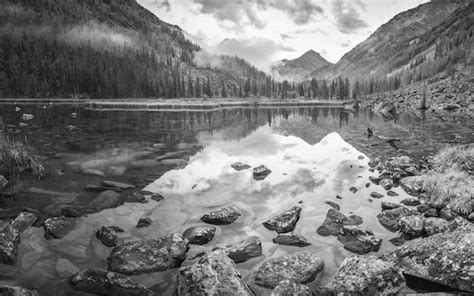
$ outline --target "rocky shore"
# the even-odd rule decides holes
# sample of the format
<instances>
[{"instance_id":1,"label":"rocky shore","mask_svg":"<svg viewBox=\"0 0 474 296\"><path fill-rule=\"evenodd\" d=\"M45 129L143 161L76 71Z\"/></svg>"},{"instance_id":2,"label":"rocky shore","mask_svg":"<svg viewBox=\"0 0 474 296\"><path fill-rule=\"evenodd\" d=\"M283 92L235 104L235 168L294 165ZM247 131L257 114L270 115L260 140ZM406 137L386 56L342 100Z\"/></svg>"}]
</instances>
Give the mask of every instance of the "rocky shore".
<instances>
[{"instance_id":1,"label":"rocky shore","mask_svg":"<svg viewBox=\"0 0 474 296\"><path fill-rule=\"evenodd\" d=\"M393 188L399 187L414 197L401 200L397 203L383 201L377 218L382 225L391 231L397 231L398 235L390 240L397 248L377 255L382 240L369 229L361 226L363 219L355 214L348 215L343 213L339 205L333 202L323 223L316 230L320 236L335 236L344 247L355 255L344 260L330 282L313 290L305 285L315 280L324 269L326 259L303 249L312 242L293 232L302 215L302 205L298 204L262 222L265 228L276 233L273 243L300 247L301 251L265 260L254 274L252 280L253 284L272 290L271 295L395 295L400 293L413 277L440 284L460 292L474 293L473 254L474 227L473 200L473 172L474 146L448 146L432 158L427 158L417 162L406 156L402 156L385 159L378 158L370 162L368 170L373 173L367 183L382 187L389 195ZM261 238L253 236L235 244L210 249L205 247L216 235L216 225L224 226L238 222L242 215L242 210L235 206L213 209L200 218L206 225L189 227L182 234L176 233L157 238L151 238L119 243L116 235L124 230L112 225L105 225L97 230L95 236L104 246L112 248L106 259L107 266L76 271L69 279L70 286L79 291L111 295L153 295L153 291L130 277L134 275L177 269L177 295L225 295L230 294L255 295L248 280L243 280L238 264L263 255ZM23 211L6 225L0 233L0 259L2 264L16 265L21 233L37 222L38 216L33 212ZM75 217L58 216L46 219L43 223L46 238L60 240L75 227ZM102 185L110 189L100 193L94 201L98 211L121 204L114 188L125 190L133 189L133 185L117 182L107 181ZM35 291L29 291L21 287L1 286L0 290L7 295L37 295ZM251 173L258 183L263 171L267 177L272 171L265 167L255 167ZM235 170L251 172L250 166L241 163L231 165ZM188 253L191 244L202 246L201 252ZM384 199L384 194L371 194L371 198ZM193 260L194 264L181 265L187 259ZM145 200L152 199L154 195L144 195Z\"/></svg>"}]
</instances>

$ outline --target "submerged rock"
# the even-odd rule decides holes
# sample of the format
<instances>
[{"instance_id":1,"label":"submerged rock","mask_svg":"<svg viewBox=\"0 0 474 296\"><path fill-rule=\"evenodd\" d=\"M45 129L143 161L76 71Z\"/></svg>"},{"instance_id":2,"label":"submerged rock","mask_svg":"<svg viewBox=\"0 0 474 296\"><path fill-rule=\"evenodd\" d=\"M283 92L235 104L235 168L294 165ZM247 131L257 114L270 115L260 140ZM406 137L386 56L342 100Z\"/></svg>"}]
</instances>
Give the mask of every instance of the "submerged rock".
<instances>
[{"instance_id":1,"label":"submerged rock","mask_svg":"<svg viewBox=\"0 0 474 296\"><path fill-rule=\"evenodd\" d=\"M378 214L377 217L380 223L389 230L392 231L396 231L400 229L399 221L402 217L406 216L411 215L414 213L408 209L407 208L402 206L403 207L394 208L396 209L385 210Z\"/></svg>"},{"instance_id":2,"label":"submerged rock","mask_svg":"<svg viewBox=\"0 0 474 296\"><path fill-rule=\"evenodd\" d=\"M394 250L383 255L383 259L391 261L400 268L406 274L448 286L452 288L472 293L474 293L474 287L472 284L474 281L473 267L474 249L472 248L474 240L474 226L472 224L460 227L453 231L448 231L430 236L426 238L419 238L408 242L404 245Z\"/></svg>"},{"instance_id":3,"label":"submerged rock","mask_svg":"<svg viewBox=\"0 0 474 296\"><path fill-rule=\"evenodd\" d=\"M105 246L109 247L113 247L117 245L118 241L117 235L116 231L112 228L110 227L102 226L101 228L96 231L96 236Z\"/></svg>"},{"instance_id":4,"label":"submerged rock","mask_svg":"<svg viewBox=\"0 0 474 296\"><path fill-rule=\"evenodd\" d=\"M302 208L299 206L295 206L290 209L278 215L271 218L262 224L269 230L275 231L278 233L285 233L293 231L299 219Z\"/></svg>"},{"instance_id":5,"label":"submerged rock","mask_svg":"<svg viewBox=\"0 0 474 296\"><path fill-rule=\"evenodd\" d=\"M104 186L113 187L119 188L123 190L131 189L135 188L135 186L130 184L119 182L112 181L106 180L102 182Z\"/></svg>"},{"instance_id":6,"label":"submerged rock","mask_svg":"<svg viewBox=\"0 0 474 296\"><path fill-rule=\"evenodd\" d=\"M75 228L76 224L76 219L62 216L60 217L56 217L48 218L44 223L45 237L48 239L60 239L67 235L71 231Z\"/></svg>"},{"instance_id":7,"label":"submerged rock","mask_svg":"<svg viewBox=\"0 0 474 296\"><path fill-rule=\"evenodd\" d=\"M377 252L381 245L383 239L377 239L374 234L370 229L358 226L350 225L348 226L343 226L342 230L342 234L338 235L338 240L344 244L344 248L348 250L357 254L365 254L371 251Z\"/></svg>"},{"instance_id":8,"label":"submerged rock","mask_svg":"<svg viewBox=\"0 0 474 296\"><path fill-rule=\"evenodd\" d=\"M397 295L399 291L405 287L405 279L402 273L393 263L382 260L374 256L366 257L354 257L346 258L342 263L339 269L332 280L327 286L336 295Z\"/></svg>"},{"instance_id":9,"label":"submerged rock","mask_svg":"<svg viewBox=\"0 0 474 296\"><path fill-rule=\"evenodd\" d=\"M229 206L231 207L226 207L220 208L210 212L210 213L206 214L201 217L201 220L207 223L217 225L225 225L230 224L236 221L242 214L242 212L237 208L233 206Z\"/></svg>"},{"instance_id":10,"label":"submerged rock","mask_svg":"<svg viewBox=\"0 0 474 296\"><path fill-rule=\"evenodd\" d=\"M231 164L231 167L235 169L237 171L239 171L247 169L251 167L250 165L245 164L238 162L234 162L236 163Z\"/></svg>"},{"instance_id":11,"label":"submerged rock","mask_svg":"<svg viewBox=\"0 0 474 296\"><path fill-rule=\"evenodd\" d=\"M136 226L136 228L141 228L150 226L153 222L151 218L149 217L143 217L141 218L140 218Z\"/></svg>"},{"instance_id":12,"label":"submerged rock","mask_svg":"<svg viewBox=\"0 0 474 296\"><path fill-rule=\"evenodd\" d=\"M262 180L266 178L272 171L263 165L260 166L253 169L253 178L256 180Z\"/></svg>"},{"instance_id":13,"label":"submerged rock","mask_svg":"<svg viewBox=\"0 0 474 296\"><path fill-rule=\"evenodd\" d=\"M154 295L154 293L150 290L126 276L121 274L97 268L98 269L86 269L72 276L69 280L69 284L76 290L94 294L99 294L123 296L134 295Z\"/></svg>"},{"instance_id":14,"label":"submerged rock","mask_svg":"<svg viewBox=\"0 0 474 296\"><path fill-rule=\"evenodd\" d=\"M93 208L97 211L101 211L105 209L117 207L123 203L121 199L120 200L121 195L118 193L112 190L106 190L97 195L97 196L94 200L90 202L88 206Z\"/></svg>"},{"instance_id":15,"label":"submerged rock","mask_svg":"<svg viewBox=\"0 0 474 296\"><path fill-rule=\"evenodd\" d=\"M227 256L223 250L216 250L205 255L195 264L180 268L177 277L177 295L207 295L211 296L228 295L254 295L253 293L241 278L241 275L237 269L233 261Z\"/></svg>"},{"instance_id":16,"label":"submerged rock","mask_svg":"<svg viewBox=\"0 0 474 296\"><path fill-rule=\"evenodd\" d=\"M310 296L312 295L309 289L306 285L299 284L295 282L292 280L284 280L278 284L273 290L271 294L271 296Z\"/></svg>"},{"instance_id":17,"label":"submerged rock","mask_svg":"<svg viewBox=\"0 0 474 296\"><path fill-rule=\"evenodd\" d=\"M359 216L352 215L348 217L339 211L332 208L328 210L325 220L322 225L317 229L317 233L322 236L337 235L339 234L341 230L343 225L358 225L362 224L362 220Z\"/></svg>"},{"instance_id":18,"label":"submerged rock","mask_svg":"<svg viewBox=\"0 0 474 296\"><path fill-rule=\"evenodd\" d=\"M229 257L236 263L244 262L252 258L257 257L262 255L262 250L261 241L259 237L255 236L251 236L235 244L229 245L224 248L224 250Z\"/></svg>"},{"instance_id":19,"label":"submerged rock","mask_svg":"<svg viewBox=\"0 0 474 296\"><path fill-rule=\"evenodd\" d=\"M311 245L305 237L301 235L295 234L279 234L277 237L273 238L273 242L277 244L294 246L303 247Z\"/></svg>"},{"instance_id":20,"label":"submerged rock","mask_svg":"<svg viewBox=\"0 0 474 296\"><path fill-rule=\"evenodd\" d=\"M39 295L37 291L33 290L29 290L19 286L15 286L3 285L5 286L0 286L0 295L5 296L37 296Z\"/></svg>"},{"instance_id":21,"label":"submerged rock","mask_svg":"<svg viewBox=\"0 0 474 296\"><path fill-rule=\"evenodd\" d=\"M310 282L315 279L318 274L324 269L324 261L318 256L309 252L299 252L294 254L278 257L264 262L259 268L255 277L255 283L258 285L269 288L274 288L281 282L284 280L290 279L297 283L302 284Z\"/></svg>"},{"instance_id":22,"label":"submerged rock","mask_svg":"<svg viewBox=\"0 0 474 296\"><path fill-rule=\"evenodd\" d=\"M179 267L184 260L188 247L188 240L177 234L173 234L156 239L145 239L137 241L128 242L114 248L107 259L108 270L130 275L161 271Z\"/></svg>"},{"instance_id":23,"label":"submerged rock","mask_svg":"<svg viewBox=\"0 0 474 296\"><path fill-rule=\"evenodd\" d=\"M66 258L59 258L56 262L56 271L58 275L59 276L63 278L68 278L73 275L79 272L80 271L78 267Z\"/></svg>"},{"instance_id":24,"label":"submerged rock","mask_svg":"<svg viewBox=\"0 0 474 296\"><path fill-rule=\"evenodd\" d=\"M194 226L189 228L184 231L183 236L184 237L190 241L188 242L192 244L203 245L211 241L214 237L216 231L216 227L212 226Z\"/></svg>"}]
</instances>

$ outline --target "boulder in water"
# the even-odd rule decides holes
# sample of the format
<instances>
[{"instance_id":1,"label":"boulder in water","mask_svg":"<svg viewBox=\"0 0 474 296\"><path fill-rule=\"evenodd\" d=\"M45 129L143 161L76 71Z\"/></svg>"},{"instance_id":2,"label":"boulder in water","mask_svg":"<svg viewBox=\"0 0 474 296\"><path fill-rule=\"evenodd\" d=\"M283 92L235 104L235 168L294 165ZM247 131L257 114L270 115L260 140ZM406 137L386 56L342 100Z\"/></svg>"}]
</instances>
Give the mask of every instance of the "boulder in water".
<instances>
[{"instance_id":1,"label":"boulder in water","mask_svg":"<svg viewBox=\"0 0 474 296\"><path fill-rule=\"evenodd\" d=\"M308 283L315 279L318 274L324 269L324 261L318 256L309 252L297 252L297 253L274 258L264 262L259 268L255 277L255 282L257 285L269 288L275 288L278 284L284 280L290 279L297 283L301 284Z\"/></svg>"},{"instance_id":2,"label":"boulder in water","mask_svg":"<svg viewBox=\"0 0 474 296\"><path fill-rule=\"evenodd\" d=\"M305 285L299 284L295 282L292 280L284 280L278 284L273 290L271 294L271 296L311 296L312 294L309 288Z\"/></svg>"},{"instance_id":3,"label":"boulder in water","mask_svg":"<svg viewBox=\"0 0 474 296\"><path fill-rule=\"evenodd\" d=\"M362 223L362 219L358 216L352 215L348 217L339 211L332 208L328 210L325 220L322 225L317 229L317 233L322 236L337 235L339 234L341 230L343 225L359 225Z\"/></svg>"},{"instance_id":4,"label":"boulder in water","mask_svg":"<svg viewBox=\"0 0 474 296\"><path fill-rule=\"evenodd\" d=\"M377 217L380 223L389 230L392 231L396 231L400 229L399 221L402 217L406 216L411 215L414 213L405 207L402 206L394 209L385 210L378 214Z\"/></svg>"},{"instance_id":5,"label":"boulder in water","mask_svg":"<svg viewBox=\"0 0 474 296\"><path fill-rule=\"evenodd\" d=\"M262 250L261 241L259 237L255 236L251 236L235 244L228 245L224 249L226 253L235 263L239 263L244 262L252 258L257 257L262 255Z\"/></svg>"},{"instance_id":6,"label":"boulder in water","mask_svg":"<svg viewBox=\"0 0 474 296\"><path fill-rule=\"evenodd\" d=\"M217 209L206 214L201 217L201 220L207 223L217 225L225 225L230 224L236 221L242 214L242 212L237 208L233 206L229 206L231 207L225 207Z\"/></svg>"},{"instance_id":7,"label":"boulder in water","mask_svg":"<svg viewBox=\"0 0 474 296\"><path fill-rule=\"evenodd\" d=\"M295 206L271 218L263 223L263 224L268 230L272 230L278 233L285 233L293 231L299 219L302 208L299 206Z\"/></svg>"},{"instance_id":8,"label":"boulder in water","mask_svg":"<svg viewBox=\"0 0 474 296\"><path fill-rule=\"evenodd\" d=\"M352 225L342 226L342 233L338 236L338 240L344 244L344 248L354 253L359 254L365 254L371 251L377 252L381 246L382 240L375 237L373 232L369 229L358 226Z\"/></svg>"},{"instance_id":9,"label":"boulder in water","mask_svg":"<svg viewBox=\"0 0 474 296\"><path fill-rule=\"evenodd\" d=\"M203 245L211 241L214 237L216 231L216 227L212 226L194 226L189 228L184 231L183 236L184 237L189 240L189 243L192 244Z\"/></svg>"},{"instance_id":10,"label":"boulder in water","mask_svg":"<svg viewBox=\"0 0 474 296\"><path fill-rule=\"evenodd\" d=\"M231 163L231 167L235 169L237 171L239 171L247 169L251 167L250 165L244 164L240 162L236 162L232 164Z\"/></svg>"},{"instance_id":11,"label":"boulder in water","mask_svg":"<svg viewBox=\"0 0 474 296\"><path fill-rule=\"evenodd\" d=\"M185 295L238 295L247 296L254 295L253 293L241 278L241 275L236 268L235 264L226 254L223 250L215 250L205 255L195 264L180 268L177 277L177 292L178 296Z\"/></svg>"},{"instance_id":12,"label":"boulder in water","mask_svg":"<svg viewBox=\"0 0 474 296\"><path fill-rule=\"evenodd\" d=\"M266 178L272 171L263 165L260 166L253 169L253 176L255 180L262 180Z\"/></svg>"},{"instance_id":13,"label":"boulder in water","mask_svg":"<svg viewBox=\"0 0 474 296\"><path fill-rule=\"evenodd\" d=\"M48 239L60 239L67 235L71 231L75 228L76 224L76 219L62 216L60 217L56 217L48 218L44 223L45 237Z\"/></svg>"},{"instance_id":14,"label":"boulder in water","mask_svg":"<svg viewBox=\"0 0 474 296\"><path fill-rule=\"evenodd\" d=\"M279 234L277 237L273 238L273 242L277 244L284 245L288 245L292 246L303 247L311 245L305 237L301 235L295 234Z\"/></svg>"},{"instance_id":15,"label":"boulder in water","mask_svg":"<svg viewBox=\"0 0 474 296\"><path fill-rule=\"evenodd\" d=\"M117 234L115 230L111 227L102 226L101 228L96 231L96 236L105 246L109 247L113 247L117 245L118 241Z\"/></svg>"}]
</instances>

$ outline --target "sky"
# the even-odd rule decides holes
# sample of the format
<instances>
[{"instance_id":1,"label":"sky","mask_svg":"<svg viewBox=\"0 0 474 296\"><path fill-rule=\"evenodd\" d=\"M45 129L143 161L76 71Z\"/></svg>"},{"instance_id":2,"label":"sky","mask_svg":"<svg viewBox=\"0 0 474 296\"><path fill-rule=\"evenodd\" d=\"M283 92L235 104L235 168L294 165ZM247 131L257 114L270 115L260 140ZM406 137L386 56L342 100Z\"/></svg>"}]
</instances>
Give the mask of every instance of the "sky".
<instances>
[{"instance_id":1,"label":"sky","mask_svg":"<svg viewBox=\"0 0 474 296\"><path fill-rule=\"evenodd\" d=\"M318 52L329 61L335 63L347 52L371 35L377 28L399 13L415 7L430 0L136 0L143 6L155 14L163 21L180 26L190 39L211 53L240 56L263 70L268 70L271 64L278 60L296 58L311 49Z\"/></svg>"}]
</instances>

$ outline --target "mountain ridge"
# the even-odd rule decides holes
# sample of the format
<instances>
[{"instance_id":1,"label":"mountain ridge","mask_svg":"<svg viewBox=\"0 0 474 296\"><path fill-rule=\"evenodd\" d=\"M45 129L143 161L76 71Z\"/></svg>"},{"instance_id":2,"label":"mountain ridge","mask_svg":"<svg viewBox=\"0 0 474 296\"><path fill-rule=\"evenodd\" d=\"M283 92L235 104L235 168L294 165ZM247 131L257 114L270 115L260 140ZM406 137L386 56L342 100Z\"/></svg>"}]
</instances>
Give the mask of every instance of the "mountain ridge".
<instances>
[{"instance_id":1,"label":"mountain ridge","mask_svg":"<svg viewBox=\"0 0 474 296\"><path fill-rule=\"evenodd\" d=\"M306 75L323 67L333 65L323 57L317 52L311 49L303 54L297 58L289 60L284 59L277 63L272 66L272 73L281 79L286 80L301 81Z\"/></svg>"}]
</instances>

